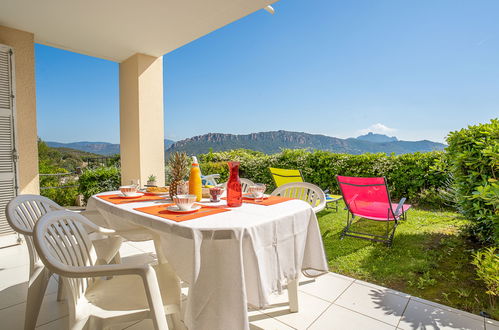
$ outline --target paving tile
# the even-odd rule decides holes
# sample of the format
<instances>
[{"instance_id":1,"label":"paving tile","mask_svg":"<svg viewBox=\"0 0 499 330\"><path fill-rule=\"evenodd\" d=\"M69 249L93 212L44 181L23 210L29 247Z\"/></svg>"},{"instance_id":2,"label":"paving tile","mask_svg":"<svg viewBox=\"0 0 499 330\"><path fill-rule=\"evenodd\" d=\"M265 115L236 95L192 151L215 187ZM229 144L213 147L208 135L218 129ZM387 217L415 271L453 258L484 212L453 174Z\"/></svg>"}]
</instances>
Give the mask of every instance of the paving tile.
<instances>
[{"instance_id":1,"label":"paving tile","mask_svg":"<svg viewBox=\"0 0 499 330\"><path fill-rule=\"evenodd\" d=\"M24 265L29 265L29 258L28 249L25 243L24 244L16 245L6 248L1 248L0 251L1 268L9 268L16 267Z\"/></svg>"},{"instance_id":2,"label":"paving tile","mask_svg":"<svg viewBox=\"0 0 499 330\"><path fill-rule=\"evenodd\" d=\"M21 266L8 268L0 268L0 291L18 284L21 284L28 281L29 275L29 265L25 265Z\"/></svg>"},{"instance_id":3,"label":"paving tile","mask_svg":"<svg viewBox=\"0 0 499 330\"><path fill-rule=\"evenodd\" d=\"M336 300L335 304L349 309L373 318L395 326L397 325L407 304L409 297L392 293L393 290L389 290L381 287L377 288L369 287L355 282Z\"/></svg>"},{"instance_id":4,"label":"paving tile","mask_svg":"<svg viewBox=\"0 0 499 330\"><path fill-rule=\"evenodd\" d=\"M307 283L299 286L299 291L301 291L327 301L332 302L338 298L348 287L353 282L353 278L349 280L344 278L338 277L331 274L326 274L319 277L313 282Z\"/></svg>"},{"instance_id":5,"label":"paving tile","mask_svg":"<svg viewBox=\"0 0 499 330\"><path fill-rule=\"evenodd\" d=\"M6 308L15 305L25 302L27 298L28 286L28 282L23 282L4 289L0 293L0 309ZM46 290L45 295L53 294L57 292L57 281L55 278L51 277L49 281L49 284Z\"/></svg>"},{"instance_id":6,"label":"paving tile","mask_svg":"<svg viewBox=\"0 0 499 330\"><path fill-rule=\"evenodd\" d=\"M398 291L388 288L371 283L356 279L355 282L355 283L359 284L375 289L379 290L383 290L385 292L404 297L409 298L411 297L411 295Z\"/></svg>"},{"instance_id":7,"label":"paving tile","mask_svg":"<svg viewBox=\"0 0 499 330\"><path fill-rule=\"evenodd\" d=\"M353 330L365 329L374 330L394 330L396 327L355 312L337 305L333 304L307 329L315 330L330 329Z\"/></svg>"},{"instance_id":8,"label":"paving tile","mask_svg":"<svg viewBox=\"0 0 499 330\"><path fill-rule=\"evenodd\" d=\"M121 262L124 264L130 263L139 264L144 264L148 263L155 264L157 263L157 259L154 257L156 256L151 253L146 253L141 251L135 254L131 254L127 256L121 258Z\"/></svg>"},{"instance_id":9,"label":"paving tile","mask_svg":"<svg viewBox=\"0 0 499 330\"><path fill-rule=\"evenodd\" d=\"M129 244L134 247L144 252L151 252L155 254L156 252L154 244L154 241L150 240L146 240L148 241L127 241L126 244Z\"/></svg>"},{"instance_id":10,"label":"paving tile","mask_svg":"<svg viewBox=\"0 0 499 330\"><path fill-rule=\"evenodd\" d=\"M289 312L288 297L286 290L282 295L272 295L270 299L271 306L268 308L260 311L267 315L291 327L298 329L306 329L330 304L330 303L319 298L307 294L303 292L298 291L299 307L299 313L293 313Z\"/></svg>"},{"instance_id":11,"label":"paving tile","mask_svg":"<svg viewBox=\"0 0 499 330\"><path fill-rule=\"evenodd\" d=\"M485 319L485 329L488 330L499 330L499 322L491 319Z\"/></svg>"},{"instance_id":12,"label":"paving tile","mask_svg":"<svg viewBox=\"0 0 499 330\"><path fill-rule=\"evenodd\" d=\"M427 300L417 297L411 297L411 301L412 300L428 305L439 308L440 309L449 311L463 315L480 321L484 320L484 317L479 315L460 310L444 305L431 301Z\"/></svg>"},{"instance_id":13,"label":"paving tile","mask_svg":"<svg viewBox=\"0 0 499 330\"><path fill-rule=\"evenodd\" d=\"M277 320L263 313L259 312L252 312L249 317L250 326L250 330L258 330L262 329L269 330L291 330L294 329Z\"/></svg>"},{"instance_id":14,"label":"paving tile","mask_svg":"<svg viewBox=\"0 0 499 330\"><path fill-rule=\"evenodd\" d=\"M143 253L143 251L129 244L131 243L128 242L126 242L122 244L120 248L120 254L122 258L125 257Z\"/></svg>"},{"instance_id":15,"label":"paving tile","mask_svg":"<svg viewBox=\"0 0 499 330\"><path fill-rule=\"evenodd\" d=\"M355 281L355 279L347 276L332 272L329 272L329 275L339 278L340 278L351 281Z\"/></svg>"},{"instance_id":16,"label":"paving tile","mask_svg":"<svg viewBox=\"0 0 499 330\"><path fill-rule=\"evenodd\" d=\"M139 321L131 322L127 325L125 324L120 328L114 328L114 326L111 330L123 329L130 330L154 330L154 328L153 323L151 319L146 319ZM178 329L181 330L187 330L186 328L184 329Z\"/></svg>"},{"instance_id":17,"label":"paving tile","mask_svg":"<svg viewBox=\"0 0 499 330\"><path fill-rule=\"evenodd\" d=\"M411 299L398 326L399 329L404 329L447 330L457 329L466 330L475 330L484 329L484 320L479 320L456 313L419 302Z\"/></svg>"},{"instance_id":18,"label":"paving tile","mask_svg":"<svg viewBox=\"0 0 499 330\"><path fill-rule=\"evenodd\" d=\"M56 294L51 294L46 296L42 304L38 320L37 325L43 325L68 315L67 306L65 302L56 302ZM7 329L12 330L23 329L24 325L24 319L26 303L22 303L0 310L0 317L2 329Z\"/></svg>"},{"instance_id":19,"label":"paving tile","mask_svg":"<svg viewBox=\"0 0 499 330\"><path fill-rule=\"evenodd\" d=\"M132 324L132 325L126 326L122 329L131 330L154 330L154 328L152 320L148 319L147 319L140 321Z\"/></svg>"},{"instance_id":20,"label":"paving tile","mask_svg":"<svg viewBox=\"0 0 499 330\"><path fill-rule=\"evenodd\" d=\"M69 318L70 317L66 316L61 318L45 324L37 326L35 330L65 330L69 328Z\"/></svg>"}]
</instances>

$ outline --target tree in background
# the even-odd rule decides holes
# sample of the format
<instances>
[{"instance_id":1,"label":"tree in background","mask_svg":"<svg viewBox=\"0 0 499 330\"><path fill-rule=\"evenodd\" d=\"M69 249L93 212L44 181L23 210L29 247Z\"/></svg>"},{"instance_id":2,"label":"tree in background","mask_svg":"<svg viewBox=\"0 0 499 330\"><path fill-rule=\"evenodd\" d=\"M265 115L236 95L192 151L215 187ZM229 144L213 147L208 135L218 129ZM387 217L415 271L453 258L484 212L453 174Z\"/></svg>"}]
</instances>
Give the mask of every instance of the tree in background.
<instances>
[{"instance_id":1,"label":"tree in background","mask_svg":"<svg viewBox=\"0 0 499 330\"><path fill-rule=\"evenodd\" d=\"M69 206L75 205L78 193L77 191L75 179L65 175L62 180L60 176L53 175L49 176L40 175L40 187L42 188L40 194L53 200L60 205ZM61 163L64 164L62 155L59 151L47 146L47 144L38 138L39 174L44 174L71 173L68 169L61 167ZM62 188L56 188L63 186L74 186L76 187ZM53 187L55 188L42 189L46 187Z\"/></svg>"}]
</instances>

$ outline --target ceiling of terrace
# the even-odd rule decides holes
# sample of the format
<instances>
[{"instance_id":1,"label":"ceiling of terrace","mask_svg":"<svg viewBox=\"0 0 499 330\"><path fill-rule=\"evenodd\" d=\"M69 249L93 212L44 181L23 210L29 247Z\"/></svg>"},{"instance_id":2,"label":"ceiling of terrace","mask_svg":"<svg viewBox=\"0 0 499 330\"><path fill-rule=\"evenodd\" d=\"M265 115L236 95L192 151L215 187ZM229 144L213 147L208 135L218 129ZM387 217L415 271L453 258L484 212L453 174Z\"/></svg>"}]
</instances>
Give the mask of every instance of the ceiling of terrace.
<instances>
[{"instance_id":1,"label":"ceiling of terrace","mask_svg":"<svg viewBox=\"0 0 499 330\"><path fill-rule=\"evenodd\" d=\"M213 31L277 1L278 0L0 0L0 25L34 33L35 42L67 50L120 62L137 52L154 56L161 56Z\"/></svg>"}]
</instances>

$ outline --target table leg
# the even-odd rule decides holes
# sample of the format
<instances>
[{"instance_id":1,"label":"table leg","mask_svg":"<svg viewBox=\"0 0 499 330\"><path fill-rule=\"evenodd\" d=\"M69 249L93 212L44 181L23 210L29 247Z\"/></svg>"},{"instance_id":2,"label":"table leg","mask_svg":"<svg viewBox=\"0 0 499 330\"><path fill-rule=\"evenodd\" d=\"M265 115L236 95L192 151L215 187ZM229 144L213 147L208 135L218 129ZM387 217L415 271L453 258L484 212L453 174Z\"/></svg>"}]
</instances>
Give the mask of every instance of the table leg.
<instances>
[{"instance_id":1,"label":"table leg","mask_svg":"<svg viewBox=\"0 0 499 330\"><path fill-rule=\"evenodd\" d=\"M287 282L288 295L290 311L291 313L295 313L299 311L298 294L298 279L294 280L291 280Z\"/></svg>"}]
</instances>

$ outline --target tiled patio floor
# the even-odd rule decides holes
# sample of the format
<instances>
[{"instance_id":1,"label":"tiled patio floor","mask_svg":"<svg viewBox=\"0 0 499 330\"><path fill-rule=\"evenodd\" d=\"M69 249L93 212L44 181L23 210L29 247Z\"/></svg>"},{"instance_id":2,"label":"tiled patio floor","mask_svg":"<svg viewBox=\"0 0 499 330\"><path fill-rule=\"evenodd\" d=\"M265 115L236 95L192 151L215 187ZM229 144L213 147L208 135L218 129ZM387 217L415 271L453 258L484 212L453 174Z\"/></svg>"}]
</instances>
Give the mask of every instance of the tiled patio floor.
<instances>
[{"instance_id":1,"label":"tiled patio floor","mask_svg":"<svg viewBox=\"0 0 499 330\"><path fill-rule=\"evenodd\" d=\"M251 329L339 329L343 330L354 329L382 330L387 329L477 329L499 330L499 323L488 319L382 287L336 274L331 273L319 278L315 281L305 280L300 283L299 293L300 313L289 313L286 294L274 297L271 308L262 311L250 310ZM27 289L28 269L28 259L26 245L0 249L0 329L12 330L23 329L25 301ZM44 330L67 329L67 307L65 303L56 301L57 281L53 278L47 291L38 321L37 329ZM121 252L125 263L145 253L151 259L154 248L152 242L128 242L123 245ZM133 330L152 329L152 323L146 320L132 324L125 324L114 329L128 329Z\"/></svg>"}]
</instances>

